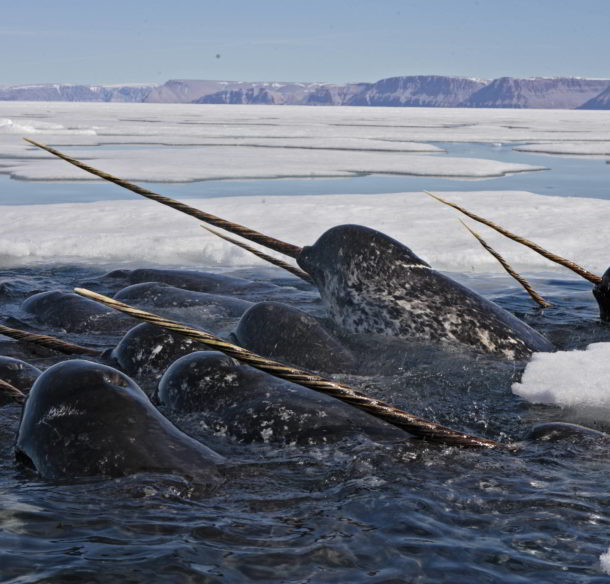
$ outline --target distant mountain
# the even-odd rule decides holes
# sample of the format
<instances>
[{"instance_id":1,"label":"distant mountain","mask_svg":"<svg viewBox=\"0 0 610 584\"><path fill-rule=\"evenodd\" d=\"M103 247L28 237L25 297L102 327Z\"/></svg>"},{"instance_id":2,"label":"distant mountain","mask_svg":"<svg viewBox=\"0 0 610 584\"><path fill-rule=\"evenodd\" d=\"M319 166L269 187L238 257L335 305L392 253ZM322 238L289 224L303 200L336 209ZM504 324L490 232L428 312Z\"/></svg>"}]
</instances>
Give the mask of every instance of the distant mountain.
<instances>
[{"instance_id":1,"label":"distant mountain","mask_svg":"<svg viewBox=\"0 0 610 584\"><path fill-rule=\"evenodd\" d=\"M598 95L584 103L585 104L580 105L578 109L599 109L601 110L610 109L610 84L607 88Z\"/></svg>"},{"instance_id":2,"label":"distant mountain","mask_svg":"<svg viewBox=\"0 0 610 584\"><path fill-rule=\"evenodd\" d=\"M100 102L140 102L145 101L147 96L156 85L87 85L65 84L41 84L37 85L28 85L0 87L0 101L70 101L85 102L89 101Z\"/></svg>"},{"instance_id":3,"label":"distant mountain","mask_svg":"<svg viewBox=\"0 0 610 584\"><path fill-rule=\"evenodd\" d=\"M604 80L573 78L518 78L504 77L494 80L460 103L459 107L496 108L528 108L571 109L576 108L602 91L608 86L610 80Z\"/></svg>"},{"instance_id":4,"label":"distant mountain","mask_svg":"<svg viewBox=\"0 0 610 584\"><path fill-rule=\"evenodd\" d=\"M192 103L213 104L262 104L295 105L311 104L310 97L318 92L333 87L332 84L316 83L250 82L223 82L224 86L219 90L209 93L205 93L190 102Z\"/></svg>"},{"instance_id":5,"label":"distant mountain","mask_svg":"<svg viewBox=\"0 0 610 584\"><path fill-rule=\"evenodd\" d=\"M380 80L347 100L345 105L374 106L425 107L454 107L485 86L487 82L482 80L469 78L438 76L406 76L404 77L394 77Z\"/></svg>"},{"instance_id":6,"label":"distant mountain","mask_svg":"<svg viewBox=\"0 0 610 584\"><path fill-rule=\"evenodd\" d=\"M273 95L266 89L259 87L250 87L246 89L229 89L206 95L192 102L192 103L209 104L264 104L269 105L277 103Z\"/></svg>"},{"instance_id":7,"label":"distant mountain","mask_svg":"<svg viewBox=\"0 0 610 584\"><path fill-rule=\"evenodd\" d=\"M217 81L207 80L170 80L161 85L155 87L148 95L144 101L150 103L191 103L203 96L231 88L239 84L232 82Z\"/></svg>"},{"instance_id":8,"label":"distant mountain","mask_svg":"<svg viewBox=\"0 0 610 584\"><path fill-rule=\"evenodd\" d=\"M610 109L610 80L571 78L515 78L505 77L489 81L471 78L430 75L418 75L386 78L374 83L355 83L351 84L278 82L251 82L200 80L170 80L163 84L139 85L96 85L50 84L0 87L0 100L31 101L68 101L229 104L326 105L415 107L450 107L511 108Z\"/></svg>"}]
</instances>

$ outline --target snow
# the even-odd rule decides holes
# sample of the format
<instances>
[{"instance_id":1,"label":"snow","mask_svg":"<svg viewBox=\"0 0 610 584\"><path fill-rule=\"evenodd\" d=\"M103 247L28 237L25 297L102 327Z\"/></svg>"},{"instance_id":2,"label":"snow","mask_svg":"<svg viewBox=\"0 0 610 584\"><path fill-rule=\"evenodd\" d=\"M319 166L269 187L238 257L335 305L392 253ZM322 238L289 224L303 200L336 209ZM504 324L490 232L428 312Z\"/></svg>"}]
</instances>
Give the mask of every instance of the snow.
<instances>
[{"instance_id":1,"label":"snow","mask_svg":"<svg viewBox=\"0 0 610 584\"><path fill-rule=\"evenodd\" d=\"M70 204L4 206L0 215L0 265L14 265L37 261L126 262L136 263L149 262L183 265L224 265L237 266L260 265L262 261L201 229L198 220L133 194L134 200ZM225 197L185 200L190 205L298 245L312 244L326 229L341 223L359 223L378 229L403 242L438 269L459 272L498 272L503 269L458 222L458 213L421 193L396 193L375 195L338 195ZM607 246L593 229L574 230L573 218L577 213L583 226L593 224L606 215L607 201L595 199L551 197L516 191L481 191L477 192L442 193L445 197L490 218L597 273L603 272L608 264ZM569 272L480 225L477 230L517 268L523 271L557 271L568 277Z\"/></svg>"},{"instance_id":2,"label":"snow","mask_svg":"<svg viewBox=\"0 0 610 584\"><path fill-rule=\"evenodd\" d=\"M140 149L116 151L71 151L71 155L107 172L129 180L152 182L186 182L216 179L225 179L311 177L348 177L363 174L395 174L473 178L500 176L510 173L542 169L543 167L478 159L422 156L391 152L282 148L276 148L271 152L255 147L210 147L205 148L171 149ZM48 160L17 162L2 169L2 173L10 174L11 178L31 180L100 180L87 173L50 155Z\"/></svg>"},{"instance_id":3,"label":"snow","mask_svg":"<svg viewBox=\"0 0 610 584\"><path fill-rule=\"evenodd\" d=\"M29 135L33 134L46 135L60 135L64 134L75 135L95 135L95 130L90 128L83 129L73 128L69 129L60 124L45 122L39 120L19 121L15 121L9 118L0 118L0 134L4 137L7 135ZM16 147L12 139L7 147ZM25 156L28 156L24 151Z\"/></svg>"},{"instance_id":4,"label":"snow","mask_svg":"<svg viewBox=\"0 0 610 584\"><path fill-rule=\"evenodd\" d=\"M537 168L494 160L452 157L440 152L434 142L451 141L506 143L513 141L574 141L574 133L584 140L610 142L610 112L399 108L376 108L89 103L0 102L0 172L22 179L91 179L90 175L20 140L21 136L32 136L126 179L150 182L190 181L217 178L352 176L364 172L470 177L482 177ZM196 220L133 195L133 200L0 207L0 265L61 261L248 266L262 261L202 231ZM299 245L313 243L322 232L333 225L350 222L370 225L402 241L438 269L456 272L502 272L498 264L459 224L457 213L421 193L390 193L370 195L318 195L222 197L188 201L191 205ZM474 182L472 192L445 192L440 194L600 274L609 264L605 246L594 227L607 212L604 200L545 196L523 191L478 191ZM480 233L519 270L527 272L552 271L570 274L525 248L479 226ZM44 192L44 182L36 186Z\"/></svg>"},{"instance_id":5,"label":"snow","mask_svg":"<svg viewBox=\"0 0 610 584\"><path fill-rule=\"evenodd\" d=\"M513 148L518 151L529 152L533 152L556 155L590 156L593 157L610 155L610 141L597 141L593 142L575 142L545 143L531 144L520 146Z\"/></svg>"},{"instance_id":6,"label":"snow","mask_svg":"<svg viewBox=\"0 0 610 584\"><path fill-rule=\"evenodd\" d=\"M607 389L607 381L610 374L610 343L595 343L588 346L586 350L560 351L553 353L535 353L523 373L521 382L512 384L512 392L530 402L556 405L561 407L574 408L584 407L610 409L610 394Z\"/></svg>"}]
</instances>

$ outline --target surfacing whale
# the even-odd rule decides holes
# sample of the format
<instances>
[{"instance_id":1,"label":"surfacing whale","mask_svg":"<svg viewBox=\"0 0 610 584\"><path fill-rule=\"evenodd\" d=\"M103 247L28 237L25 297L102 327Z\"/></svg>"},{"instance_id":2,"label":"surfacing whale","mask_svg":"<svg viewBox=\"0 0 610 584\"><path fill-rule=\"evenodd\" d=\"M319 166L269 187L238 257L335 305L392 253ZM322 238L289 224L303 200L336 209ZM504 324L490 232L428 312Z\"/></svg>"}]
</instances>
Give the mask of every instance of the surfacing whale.
<instances>
[{"instance_id":1,"label":"surfacing whale","mask_svg":"<svg viewBox=\"0 0 610 584\"><path fill-rule=\"evenodd\" d=\"M159 472L183 474L210 485L220 482L217 466L225 460L217 453L182 432L158 412L141 389L125 375L110 367L82 360L70 360L52 366L38 378L31 390L24 407L15 448L19 458L29 460L43 478L54 480L100 475L110 477L123 476L139 472Z\"/></svg>"},{"instance_id":2,"label":"surfacing whale","mask_svg":"<svg viewBox=\"0 0 610 584\"><path fill-rule=\"evenodd\" d=\"M370 333L401 338L456 343L514 360L528 357L533 351L551 351L554 347L545 337L499 306L435 270L403 244L384 234L367 227L356 225L341 225L328 230L311 246L305 246L297 257L298 265L311 275L328 307L332 319L344 329L358 333Z\"/></svg>"}]
</instances>

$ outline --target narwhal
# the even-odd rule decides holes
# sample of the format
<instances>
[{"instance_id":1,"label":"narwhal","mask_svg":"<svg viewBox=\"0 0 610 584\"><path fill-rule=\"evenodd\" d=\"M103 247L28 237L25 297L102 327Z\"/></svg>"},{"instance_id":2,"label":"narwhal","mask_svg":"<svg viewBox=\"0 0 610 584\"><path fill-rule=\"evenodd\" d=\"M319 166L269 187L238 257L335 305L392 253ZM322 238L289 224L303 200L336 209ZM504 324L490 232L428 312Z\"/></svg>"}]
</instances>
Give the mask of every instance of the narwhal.
<instances>
[{"instance_id":1,"label":"narwhal","mask_svg":"<svg viewBox=\"0 0 610 584\"><path fill-rule=\"evenodd\" d=\"M168 198L91 167L48 146L26 139L27 141L84 170L127 189L293 258L317 287L328 308L330 316L337 325L350 332L388 336L406 339L457 344L513 360L527 358L532 352L553 350L553 346L546 338L510 313L471 290L435 270L405 245L382 233L361 225L339 225L325 232L313 245L302 247L281 241Z\"/></svg>"}]
</instances>

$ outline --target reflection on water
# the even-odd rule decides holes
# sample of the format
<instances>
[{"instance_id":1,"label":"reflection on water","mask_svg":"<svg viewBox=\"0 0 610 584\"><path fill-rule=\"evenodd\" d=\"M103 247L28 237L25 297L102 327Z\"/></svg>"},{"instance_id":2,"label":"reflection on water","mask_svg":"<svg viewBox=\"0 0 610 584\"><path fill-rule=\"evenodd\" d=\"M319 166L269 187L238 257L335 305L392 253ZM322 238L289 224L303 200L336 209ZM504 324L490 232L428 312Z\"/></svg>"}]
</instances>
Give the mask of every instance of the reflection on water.
<instances>
[{"instance_id":1,"label":"reflection on water","mask_svg":"<svg viewBox=\"0 0 610 584\"><path fill-rule=\"evenodd\" d=\"M458 179L431 177L389 176L374 175L351 178L323 179L282 179L205 181L181 184L141 184L166 195L181 198L198 198L236 196L289 196L325 194L369 194L431 190L469 191L476 190L525 190L545 195L587 197L610 199L610 168L603 159L593 159L581 157L562 157L513 151L514 144L497 145L474 143L437 143L448 152L430 155L479 158L543 166L549 170L485 179ZM135 196L114 185L95 182L44 182L44 189L40 189L40 183L32 181L15 181L0 175L0 205L63 203L129 199ZM261 148L261 156L265 156L266 149Z\"/></svg>"}]
</instances>

